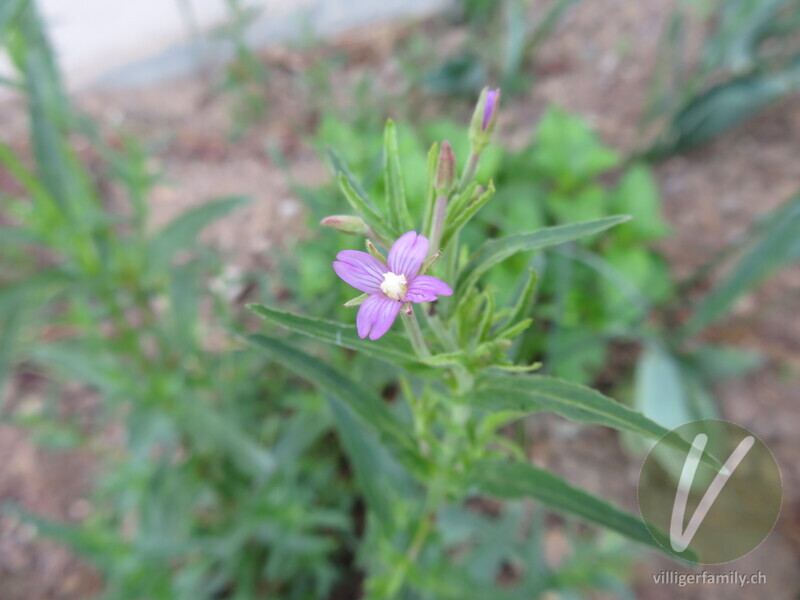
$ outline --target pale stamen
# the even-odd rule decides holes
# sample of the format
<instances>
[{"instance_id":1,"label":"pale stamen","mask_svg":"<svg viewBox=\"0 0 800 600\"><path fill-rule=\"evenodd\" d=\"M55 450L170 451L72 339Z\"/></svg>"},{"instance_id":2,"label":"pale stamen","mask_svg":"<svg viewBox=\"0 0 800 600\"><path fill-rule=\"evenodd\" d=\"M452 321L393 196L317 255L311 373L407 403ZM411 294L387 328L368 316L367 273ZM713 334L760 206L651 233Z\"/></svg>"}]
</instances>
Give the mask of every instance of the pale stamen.
<instances>
[{"instance_id":1,"label":"pale stamen","mask_svg":"<svg viewBox=\"0 0 800 600\"><path fill-rule=\"evenodd\" d=\"M388 297L395 300L401 300L404 298L408 288L408 283L404 274L397 274L390 272L388 272L383 274L384 280L380 285L380 287L384 294Z\"/></svg>"}]
</instances>

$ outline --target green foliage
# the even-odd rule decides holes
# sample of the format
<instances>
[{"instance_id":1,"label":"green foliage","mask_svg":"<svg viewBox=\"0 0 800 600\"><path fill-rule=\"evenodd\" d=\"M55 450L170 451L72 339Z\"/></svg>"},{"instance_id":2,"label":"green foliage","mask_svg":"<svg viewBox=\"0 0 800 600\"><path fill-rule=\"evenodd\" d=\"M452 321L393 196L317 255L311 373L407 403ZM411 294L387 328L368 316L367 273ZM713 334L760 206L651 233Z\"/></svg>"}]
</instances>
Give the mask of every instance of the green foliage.
<instances>
[{"instance_id":1,"label":"green foliage","mask_svg":"<svg viewBox=\"0 0 800 600\"><path fill-rule=\"evenodd\" d=\"M659 543L648 531L642 521L585 492L577 489L550 473L527 463L510 463L506 461L488 461L476 465L471 475L477 488L487 494L506 499L515 499L529 497L535 498L548 508L560 512L572 513L591 523L602 526L641 543L660 549ZM662 536L661 543L668 543L666 536Z\"/></svg>"},{"instance_id":2,"label":"green foliage","mask_svg":"<svg viewBox=\"0 0 800 600\"><path fill-rule=\"evenodd\" d=\"M644 125L659 121L663 122L658 138L643 155L653 159L661 159L699 147L763 110L775 101L800 88L800 47L797 43L797 32L800 27L800 3L796 0L721 0L712 4L711 14L697 16L686 9L677 8L663 31L660 52L651 86L649 102L643 114ZM685 51L687 31L695 19L700 21L706 33L697 56L691 56Z\"/></svg>"},{"instance_id":3,"label":"green foliage","mask_svg":"<svg viewBox=\"0 0 800 600\"><path fill-rule=\"evenodd\" d=\"M216 91L225 95L228 99L230 106L229 112L231 119L231 136L236 140L245 135L248 130L264 118L267 109L265 99L268 73L260 57L250 46L247 38L249 29L261 13L261 9L245 0L224 0L227 13L225 22L217 28L212 37L223 43L231 54L231 58L226 65L223 76L216 86ZM194 26L193 14L186 14L191 26ZM191 8L186 4L186 12L191 13ZM201 44L201 40L194 40L197 45Z\"/></svg>"},{"instance_id":4,"label":"green foliage","mask_svg":"<svg viewBox=\"0 0 800 600\"><path fill-rule=\"evenodd\" d=\"M418 443L431 450L436 467L430 467L427 482L418 465L403 464L422 487L439 473L442 481L434 486L450 505L460 494L459 476L447 474L481 464L483 444L490 440L505 455L521 460L520 450L506 440L484 434L525 415L548 409L576 421L620 428L626 447L642 451L670 427L689 419L717 414L709 386L719 377L740 374L761 364L757 355L728 347L691 352L673 324L676 313L686 314L686 288L718 268L716 258L686 282L674 281L664 259L652 245L668 234L656 181L645 163L625 163L617 153L603 145L583 121L554 107L544 113L532 143L520 152L500 154L490 148L482 158L474 181L451 195L448 207L444 258L432 268L439 276L456 273L456 297L439 302L433 315L423 315L424 337L433 355L414 362L414 350L391 334L373 343L357 339L353 327L284 313L261 305L253 310L294 332L334 346L343 346L401 367L417 383L401 387ZM412 566L394 544L383 562L376 557L364 563L374 575L367 585L376 595L390 595L406 578L421 596L458 597L449 566L424 561L439 552L430 524L399 520L398 526L430 537L427 551L420 554L422 565ZM346 195L370 198L368 211L349 201L363 217L385 227L386 192L379 144L339 123L323 126L324 141L344 143L353 161L349 167L367 175L359 181L337 156L331 155ZM641 348L631 409L574 384L547 377L508 374L538 369L540 359L546 370L569 381L591 382L607 365L615 344L634 341ZM423 232L431 227L437 143L422 163L423 145L401 129L398 139L414 141L398 154L418 166L403 169L406 188L413 187L424 202L410 208L412 215L423 214ZM783 234L793 226L790 207L754 227L746 244L735 244L743 256L756 247L779 222L787 221L769 247L781 249L768 262L776 268L792 260L798 252ZM450 141L461 159L470 153L464 132L444 121L424 127L429 136ZM441 419L484 432L467 445ZM438 397L440 384L450 386L460 408L447 408ZM686 445L659 457L667 469L674 469ZM487 463L511 468L528 469L525 463ZM517 493L546 501L531 488ZM382 569L393 560L399 565L387 574ZM413 540L404 542L409 553L415 550ZM341 210L329 199L329 213ZM742 292L758 282L746 279ZM489 180L484 192L475 182ZM425 172L429 185L415 178ZM720 368L730 354L730 369ZM437 535L448 536L442 525ZM731 305L724 304L718 317ZM625 372L615 382L625 381Z\"/></svg>"},{"instance_id":5,"label":"green foliage","mask_svg":"<svg viewBox=\"0 0 800 600\"><path fill-rule=\"evenodd\" d=\"M555 107L551 107L544 114L538 124L536 135L536 144L531 147L530 154L526 158L535 169L539 177L553 184L554 191L562 194L572 192L585 187L597 176L617 166L620 160L618 155L598 141L595 135L583 121Z\"/></svg>"},{"instance_id":6,"label":"green foliage","mask_svg":"<svg viewBox=\"0 0 800 600\"><path fill-rule=\"evenodd\" d=\"M589 586L632 597L618 577L625 569L622 543L607 532L661 550L641 520L529 463L525 445L509 434L528 416L550 411L574 422L619 430L629 445L642 448L684 419L713 414L709 385L758 366L762 357L744 350L685 343L724 316L737 297L798 256L796 199L756 226L719 263L727 269L705 296L672 280L662 255L650 245L667 234L655 180L645 165L625 160L598 140L584 121L553 107L544 114L532 144L515 154L490 147L476 156L464 127L442 120L414 132L388 122L382 133L355 114L349 120L323 114L316 144L325 151L338 189L310 190L294 183L293 191L305 201L312 221L349 207L367 222L374 245L385 251L408 228L432 234L438 142L426 153L427 141L448 139L461 161L480 162L449 195L441 237L444 256L429 269L456 289L453 297L419 307L404 336L397 330L374 342L357 337L353 310L341 306L350 294L329 267L338 250L361 246L330 231L278 257L276 272L243 275L261 297L247 308L262 319L267 332L252 335L253 321L221 287L224 260L198 240L206 227L247 203L243 197L215 199L187 211L154 233L148 226L148 195L160 175L149 170L148 149L127 138L115 149L70 111L32 2L4 2L0 7L0 30L28 103L33 164L29 166L11 147L0 143L0 162L25 192L4 200L0 279L0 384L23 362L54 382L76 382L99 396L98 425L122 428L121 440L98 451L99 474L89 517L73 527L7 508L94 563L104 578L104 597L118 599L305 598L533 598L551 589L568 597ZM439 74L440 92L470 91L481 76L498 73L511 88L519 85L522 64L574 1L560 0L529 30L521 2L504 2L503 63L466 62ZM58 417L56 393L38 413L8 415L51 449L101 443L79 424ZM635 392L629 407L582 385L594 381L621 339L639 345ZM244 44L245 28L254 14L240 2L228 2L236 20L226 32L236 47L229 91L259 94L266 74ZM600 528L589 535L567 531L572 552L557 569L545 564L543 514L524 498ZM725 46L725 60L739 65L769 32L756 26L749 42ZM728 123L713 111L706 117L687 116L688 130L700 138ZM473 27L496 27L498 3L471 2ZM90 174L68 141L79 129L99 157ZM107 182L122 190L125 207L111 212L104 196ZM497 515L473 501L478 494L507 501ZM688 448L681 442L662 458L667 468ZM676 333L675 315L689 310L686 325ZM57 339L44 335L45 327L66 332ZM510 569L515 575L501 587L497 578ZM236 121L245 124L256 114L239 113ZM716 264L697 276L704 283Z\"/></svg>"},{"instance_id":7,"label":"green foliage","mask_svg":"<svg viewBox=\"0 0 800 600\"><path fill-rule=\"evenodd\" d=\"M498 230L514 234L526 228L551 227L540 231L555 230L581 220L600 223L614 214L631 215L632 219L602 236L589 235L578 241L558 247L540 258L539 307L535 311L536 322L518 346L518 353L529 361L539 360L558 377L589 383L604 365L607 345L617 335L639 335L639 325L656 305L672 300L674 286L663 259L647 245L665 236L668 230L661 216L660 198L654 179L645 165L633 164L617 176L616 184L609 188L600 181L620 165L620 156L602 144L583 121L556 108L549 108L542 116L531 144L520 152L506 155L497 166L495 177L499 198L479 217L483 231ZM490 275L490 282L500 289L515 289L518 285L517 274L528 265L525 257L514 257L505 262ZM480 237L473 225L472 231L464 232L467 238Z\"/></svg>"},{"instance_id":8,"label":"green foliage","mask_svg":"<svg viewBox=\"0 0 800 600\"><path fill-rule=\"evenodd\" d=\"M612 214L627 214L633 218L600 237L592 236L548 250L532 262L521 256L508 258L487 275L488 282L500 291L520 288L520 274L533 263L540 272L536 306L516 315L520 318L533 317L533 323L515 344L513 356L521 363L541 363L544 370L566 380L590 384L613 363L613 352L623 344L636 344L641 350L635 365L636 387L629 404L666 428L718 414L710 388L723 370L728 377L748 372L760 363L758 355L731 347L699 352L689 349L697 335L726 315L738 297L748 292L776 270L798 259L796 198L754 223L745 235L731 243L684 281L675 281L664 258L652 244L670 233L661 215L661 199L655 180L645 164L633 162L620 170L621 158L603 145L581 119L551 107L542 116L531 144L520 152L504 156L492 173L499 191L462 237L472 240L501 231L511 241L523 229L546 226L539 234L581 219L603 219ZM614 383L624 392L623 380L634 372L633 359ZM650 446L625 434L627 446L643 450ZM707 292L695 292L712 277L714 281ZM662 458L669 469L675 465L670 456ZM492 247L504 242L491 239L485 246ZM729 356L728 369L719 367Z\"/></svg>"},{"instance_id":9,"label":"green foliage","mask_svg":"<svg viewBox=\"0 0 800 600\"><path fill-rule=\"evenodd\" d=\"M473 244L481 225L475 221L507 208L499 205L492 181L482 191L475 181L464 181L463 188L450 192L442 238L445 257L430 268L455 285L455 297L419 312L425 326L415 334L416 325L409 328L409 343L390 333L377 342L360 339L352 326L254 304L249 307L258 315L300 337L284 340L271 335L252 335L247 341L330 396L339 434L351 438L342 442L367 505L369 519L359 563L368 575L364 585L368 597L393 598L405 593L448 598L459 588L453 576L438 575L447 549L436 540L447 538L448 531L437 523L445 506L456 506L477 490L507 498L534 497L552 509L564 511L657 548L642 522L524 462L524 450L497 432L500 425L538 411L553 411L579 422L603 425L657 439L667 430L639 413L580 385L551 378L524 375L539 365L514 360L513 344L533 323L528 315L535 297L537 277L531 272L516 294L496 294L491 274L520 255L568 248L600 242L602 232L626 222L628 216L604 216L610 203L595 177L618 163L617 155L601 146L587 128L555 110L542 138L560 145L556 153L536 146L536 176L552 175L562 193L592 192L603 202L597 219L537 228ZM355 142L347 129L339 125L322 128L362 150L351 164L369 175L359 180L338 154L327 151L345 201L370 225L372 242L385 248L406 227L423 223L432 238L431 181L409 180L400 173L424 173L429 178L435 176L436 144L421 169L401 169L400 158L407 156L391 121L385 130L382 171L374 166L382 151L370 142ZM644 190L652 194L644 206L635 206L645 222L618 244L633 245L662 235L652 183L640 166L620 184L619 206L635 204L630 196ZM389 408L347 372L369 357L393 365L401 392ZM319 355L298 347L303 338L358 351L359 357L347 363L347 371L334 368ZM554 134L563 125L571 132L565 137ZM425 200L415 205L404 201L416 196ZM676 450L684 453L689 446L683 442ZM579 169L561 176L566 166ZM454 147L465 148L457 138Z\"/></svg>"},{"instance_id":10,"label":"green foliage","mask_svg":"<svg viewBox=\"0 0 800 600\"><path fill-rule=\"evenodd\" d=\"M479 92L481 88L494 81L500 83L505 93L518 93L529 87L530 79L526 65L565 16L568 10L581 0L557 0L540 7L526 0L463 0L460 4L462 19L467 22L471 34L464 45L423 75L421 79L423 89L431 94L469 96ZM531 5L540 9L531 15Z\"/></svg>"},{"instance_id":11,"label":"green foliage","mask_svg":"<svg viewBox=\"0 0 800 600\"><path fill-rule=\"evenodd\" d=\"M603 219L581 223L544 228L527 234L521 234L488 241L473 254L462 272L459 282L463 288L468 289L489 269L508 258L518 253L538 249L571 241L580 237L594 234L629 220L627 216L614 216Z\"/></svg>"},{"instance_id":12,"label":"green foliage","mask_svg":"<svg viewBox=\"0 0 800 600\"><path fill-rule=\"evenodd\" d=\"M797 259L797 240L800 233L800 196L773 212L762 226L756 227L745 244L742 253L717 285L707 294L695 308L689 321L685 327L684 335L695 334L723 315L740 295L757 285L777 269L784 266Z\"/></svg>"},{"instance_id":13,"label":"green foliage","mask_svg":"<svg viewBox=\"0 0 800 600\"><path fill-rule=\"evenodd\" d=\"M88 519L74 527L23 514L43 534L67 544L101 570L106 598L198 599L222 597L252 598L266 587L273 598L324 598L344 575L330 557L352 551L353 523L349 513L354 498L338 467L339 449L324 437L335 426L346 427L339 411L334 419L325 401L288 384L286 376L255 354L216 347L209 334L225 340L224 330L242 331L242 319L225 295L209 291L223 269L218 256L196 240L205 227L244 204L244 198L215 199L181 215L155 233L148 226L147 197L158 176L148 171L142 148L129 141L113 151L93 131L84 132L99 158L91 176L68 142L79 123L66 104L32 2L18 8L6 30L8 47L28 98L34 165L26 166L7 145L0 146L0 160L25 191L19 198L4 198L4 214L15 226L3 230L0 371L4 375L18 363L30 364L56 382L76 382L102 399L94 419L99 428L114 425L123 431L119 441L97 450L99 474ZM40 413L7 415L17 426L27 427L47 447L69 447L89 443L80 425L45 409ZM127 205L111 213L96 177L119 188ZM65 332L57 340L45 335L46 327ZM214 321L204 324L201 314L212 309Z\"/></svg>"}]
</instances>

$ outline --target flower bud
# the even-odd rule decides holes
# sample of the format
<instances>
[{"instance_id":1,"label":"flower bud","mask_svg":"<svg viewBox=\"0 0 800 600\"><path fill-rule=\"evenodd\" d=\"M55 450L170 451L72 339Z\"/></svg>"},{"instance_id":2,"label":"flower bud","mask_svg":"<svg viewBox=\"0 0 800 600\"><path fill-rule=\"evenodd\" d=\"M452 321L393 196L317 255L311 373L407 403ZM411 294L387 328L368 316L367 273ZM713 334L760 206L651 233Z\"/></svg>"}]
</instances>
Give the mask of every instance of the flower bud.
<instances>
[{"instance_id":1,"label":"flower bud","mask_svg":"<svg viewBox=\"0 0 800 600\"><path fill-rule=\"evenodd\" d=\"M470 140L473 153L480 153L490 141L496 124L497 115L500 97L500 88L491 90L487 86L482 92L474 112L470 127Z\"/></svg>"},{"instance_id":2,"label":"flower bud","mask_svg":"<svg viewBox=\"0 0 800 600\"><path fill-rule=\"evenodd\" d=\"M456 182L456 163L451 144L447 141L443 141L439 152L437 169L435 181L435 188L438 196L447 196L452 190Z\"/></svg>"},{"instance_id":3,"label":"flower bud","mask_svg":"<svg viewBox=\"0 0 800 600\"><path fill-rule=\"evenodd\" d=\"M352 235L367 235L369 228L363 219L357 216L341 215L327 216L319 222L322 226L329 227L341 233Z\"/></svg>"}]
</instances>

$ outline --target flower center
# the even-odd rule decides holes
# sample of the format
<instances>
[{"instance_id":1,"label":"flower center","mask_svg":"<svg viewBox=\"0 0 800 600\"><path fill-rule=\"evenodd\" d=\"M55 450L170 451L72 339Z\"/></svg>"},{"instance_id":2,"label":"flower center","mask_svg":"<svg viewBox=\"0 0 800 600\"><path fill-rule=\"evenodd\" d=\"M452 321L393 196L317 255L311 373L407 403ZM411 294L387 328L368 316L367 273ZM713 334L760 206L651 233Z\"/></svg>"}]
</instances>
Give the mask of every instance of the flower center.
<instances>
[{"instance_id":1,"label":"flower center","mask_svg":"<svg viewBox=\"0 0 800 600\"><path fill-rule=\"evenodd\" d=\"M399 275L391 272L388 272L383 274L384 280L380 285L380 287L384 294L388 297L395 300L402 300L405 296L408 286L407 280L403 274Z\"/></svg>"}]
</instances>

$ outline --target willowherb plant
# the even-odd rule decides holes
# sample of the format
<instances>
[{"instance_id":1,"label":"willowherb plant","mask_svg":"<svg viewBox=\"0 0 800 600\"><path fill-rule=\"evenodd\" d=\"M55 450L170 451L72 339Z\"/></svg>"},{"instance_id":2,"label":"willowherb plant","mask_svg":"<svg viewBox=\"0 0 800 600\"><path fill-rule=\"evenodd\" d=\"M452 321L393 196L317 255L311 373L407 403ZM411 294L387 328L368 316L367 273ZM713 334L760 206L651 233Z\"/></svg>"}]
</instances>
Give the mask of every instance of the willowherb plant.
<instances>
[{"instance_id":1,"label":"willowherb plant","mask_svg":"<svg viewBox=\"0 0 800 600\"><path fill-rule=\"evenodd\" d=\"M432 573L450 560L438 525L440 512L478 494L507 499L534 498L550 509L571 514L655 548L662 549L641 520L527 462L525 451L498 432L502 427L531 413L550 411L579 422L611 427L657 440L668 432L656 423L593 390L554 378L532 374L538 364L513 364L508 351L528 327L537 279L532 271L522 275L514 303L498 309L493 291L482 284L482 275L516 253L534 251L601 232L629 220L624 215L540 229L485 242L475 250L459 244L459 232L491 199L495 188L490 180L485 187L475 180L476 168L497 124L500 90L483 90L469 128L471 151L458 178L455 157L449 143L434 144L429 153L427 194L421 214L412 216L404 188L394 123L387 123L384 140L385 199L375 203L340 161L337 165L339 187L356 215L337 215L324 219L321 224L365 239L366 251L347 250L339 253L333 267L342 280L364 293L345 304L358 308L355 326L284 312L265 306L250 306L256 313L296 334L355 351L393 366L403 399L389 404L338 369L283 338L267 335L249 336L248 343L272 356L276 361L317 385L327 398L342 443L367 506L368 525L358 557L366 573L365 597L392 598L412 589L420 597L491 597L473 581L448 582L448 591L443 590ZM399 314L404 324L405 336L389 330ZM679 439L674 445L683 452L690 446Z\"/></svg>"}]
</instances>

